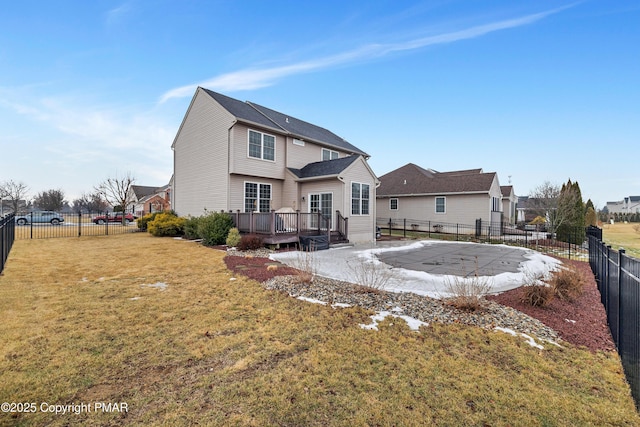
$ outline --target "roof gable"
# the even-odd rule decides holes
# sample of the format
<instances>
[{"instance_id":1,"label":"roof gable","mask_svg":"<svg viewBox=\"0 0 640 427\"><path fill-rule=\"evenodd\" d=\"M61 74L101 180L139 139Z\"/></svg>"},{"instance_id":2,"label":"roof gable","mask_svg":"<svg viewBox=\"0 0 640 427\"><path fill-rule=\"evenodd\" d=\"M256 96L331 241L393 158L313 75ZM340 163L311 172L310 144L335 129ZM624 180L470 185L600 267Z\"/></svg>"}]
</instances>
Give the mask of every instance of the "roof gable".
<instances>
[{"instance_id":1,"label":"roof gable","mask_svg":"<svg viewBox=\"0 0 640 427\"><path fill-rule=\"evenodd\" d=\"M381 184L377 191L378 196L403 195L440 194L455 193L489 193L496 178L496 172L483 173L481 169L475 169L447 172L439 172L422 168L414 164L410 163L384 175L379 178Z\"/></svg>"},{"instance_id":2,"label":"roof gable","mask_svg":"<svg viewBox=\"0 0 640 427\"><path fill-rule=\"evenodd\" d=\"M211 96L216 101L225 109L234 116L239 119L272 128L278 128L280 127L263 114L258 111L249 104L227 96L202 88L204 92Z\"/></svg>"},{"instance_id":3,"label":"roof gable","mask_svg":"<svg viewBox=\"0 0 640 427\"><path fill-rule=\"evenodd\" d=\"M158 190L162 188L162 187L141 186L139 185L133 185L132 184L131 189L138 200L149 195L153 194Z\"/></svg>"}]
</instances>

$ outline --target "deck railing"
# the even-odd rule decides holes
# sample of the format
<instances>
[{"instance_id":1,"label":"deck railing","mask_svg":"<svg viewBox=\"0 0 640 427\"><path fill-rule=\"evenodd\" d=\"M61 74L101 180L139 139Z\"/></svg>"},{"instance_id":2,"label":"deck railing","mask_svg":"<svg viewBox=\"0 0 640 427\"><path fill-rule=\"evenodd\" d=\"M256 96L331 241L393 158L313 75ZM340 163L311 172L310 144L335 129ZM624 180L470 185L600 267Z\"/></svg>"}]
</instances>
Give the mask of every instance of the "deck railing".
<instances>
[{"instance_id":1,"label":"deck railing","mask_svg":"<svg viewBox=\"0 0 640 427\"><path fill-rule=\"evenodd\" d=\"M242 233L263 235L267 244L271 239L272 243L291 241L296 241L300 235L325 235L330 236L332 225L331 218L320 213L284 212L251 212L245 213L238 211L234 212L229 212L234 222L235 227Z\"/></svg>"}]
</instances>

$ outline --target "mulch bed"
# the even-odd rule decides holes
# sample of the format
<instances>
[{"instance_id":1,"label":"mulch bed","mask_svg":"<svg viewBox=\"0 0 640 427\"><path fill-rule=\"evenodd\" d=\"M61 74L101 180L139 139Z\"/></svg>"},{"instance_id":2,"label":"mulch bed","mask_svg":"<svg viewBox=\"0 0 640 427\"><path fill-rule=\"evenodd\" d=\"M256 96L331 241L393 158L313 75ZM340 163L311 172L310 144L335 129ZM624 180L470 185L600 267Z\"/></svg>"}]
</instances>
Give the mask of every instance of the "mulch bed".
<instances>
[{"instance_id":1,"label":"mulch bed","mask_svg":"<svg viewBox=\"0 0 640 427\"><path fill-rule=\"evenodd\" d=\"M593 351L615 351L615 346L608 327L605 310L600 300L600 296L594 276L587 262L562 259L564 265L572 267L581 273L587 282L582 295L572 301L564 301L555 297L545 308L535 307L520 302L521 292L520 288L487 298L503 305L509 306L539 320L556 331L563 340L579 346L584 346Z\"/></svg>"},{"instance_id":2,"label":"mulch bed","mask_svg":"<svg viewBox=\"0 0 640 427\"><path fill-rule=\"evenodd\" d=\"M563 340L578 346L583 346L592 351L615 351L615 345L612 339L607 323L605 310L600 301L600 295L595 280L588 263L584 262L562 259L563 264L572 267L582 273L587 283L581 296L571 301L565 301L555 298L544 308L534 307L520 302L521 288L511 290L498 295L487 296L487 299L492 300L500 304L511 307L539 320L556 331ZM264 282L276 276L297 274L297 270L276 261L263 257L226 256L224 259L228 269L235 272L260 282Z\"/></svg>"},{"instance_id":3,"label":"mulch bed","mask_svg":"<svg viewBox=\"0 0 640 427\"><path fill-rule=\"evenodd\" d=\"M268 258L260 257L225 256L224 260L228 269L238 274L240 274L260 282L264 282L276 276L291 275L297 274L299 270L286 266L281 263ZM269 268L270 265L274 267Z\"/></svg>"}]
</instances>

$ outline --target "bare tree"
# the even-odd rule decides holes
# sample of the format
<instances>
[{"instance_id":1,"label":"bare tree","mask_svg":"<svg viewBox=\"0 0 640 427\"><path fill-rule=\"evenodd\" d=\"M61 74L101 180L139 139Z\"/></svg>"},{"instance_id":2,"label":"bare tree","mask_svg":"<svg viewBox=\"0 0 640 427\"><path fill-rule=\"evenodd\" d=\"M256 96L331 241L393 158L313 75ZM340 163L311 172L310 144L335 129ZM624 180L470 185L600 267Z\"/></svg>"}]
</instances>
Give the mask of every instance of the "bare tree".
<instances>
[{"instance_id":1,"label":"bare tree","mask_svg":"<svg viewBox=\"0 0 640 427\"><path fill-rule=\"evenodd\" d=\"M109 178L95 187L96 192L116 209L124 212L133 200L133 192L131 188L135 182L135 178L134 178L129 171L124 177L119 177ZM125 222L125 215L122 215L122 221Z\"/></svg>"},{"instance_id":2,"label":"bare tree","mask_svg":"<svg viewBox=\"0 0 640 427\"><path fill-rule=\"evenodd\" d=\"M28 186L22 182L17 182L10 180L0 183L0 199L5 199L9 201L13 212L18 212L20 206L20 202L24 200L29 190Z\"/></svg>"},{"instance_id":3,"label":"bare tree","mask_svg":"<svg viewBox=\"0 0 640 427\"><path fill-rule=\"evenodd\" d=\"M564 225L573 225L575 215L575 211L574 207L578 204L583 204L579 190L574 191L570 179L568 184L561 187L548 181L545 182L534 189L529 196L529 200L537 215L546 218L548 231L555 237L559 228ZM584 223L584 212L581 219Z\"/></svg>"},{"instance_id":4,"label":"bare tree","mask_svg":"<svg viewBox=\"0 0 640 427\"><path fill-rule=\"evenodd\" d=\"M40 209L45 210L56 211L61 210L64 206L66 202L64 199L64 192L60 189L51 189L37 194L34 199L34 204Z\"/></svg>"},{"instance_id":5,"label":"bare tree","mask_svg":"<svg viewBox=\"0 0 640 427\"><path fill-rule=\"evenodd\" d=\"M104 212L107 208L107 203L102 196L97 190L92 193L84 193L77 199L73 201L73 210L80 212L84 211L89 212Z\"/></svg>"},{"instance_id":6,"label":"bare tree","mask_svg":"<svg viewBox=\"0 0 640 427\"><path fill-rule=\"evenodd\" d=\"M536 215L545 218L547 222L548 230L553 236L562 222L561 213L559 210L559 199L561 188L559 185L551 183L550 181L545 181L544 183L536 187L529 195L529 202Z\"/></svg>"}]
</instances>

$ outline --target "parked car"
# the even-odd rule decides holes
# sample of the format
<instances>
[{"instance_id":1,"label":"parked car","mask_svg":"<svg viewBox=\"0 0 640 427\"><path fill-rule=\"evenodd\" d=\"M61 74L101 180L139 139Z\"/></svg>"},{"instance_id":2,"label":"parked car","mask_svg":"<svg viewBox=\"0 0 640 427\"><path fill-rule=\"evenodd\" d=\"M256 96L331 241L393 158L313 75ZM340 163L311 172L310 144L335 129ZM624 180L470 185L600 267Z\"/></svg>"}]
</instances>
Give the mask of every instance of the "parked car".
<instances>
[{"instance_id":1,"label":"parked car","mask_svg":"<svg viewBox=\"0 0 640 427\"><path fill-rule=\"evenodd\" d=\"M53 225L58 225L65 221L61 214L56 212L50 211L35 211L28 214L22 215L18 215L14 218L17 225L25 225L31 223L49 223Z\"/></svg>"},{"instance_id":2,"label":"parked car","mask_svg":"<svg viewBox=\"0 0 640 427\"><path fill-rule=\"evenodd\" d=\"M123 216L121 212L115 214L99 215L93 218L92 222L96 224L105 224L108 220L108 222L112 222L123 223ZM138 217L128 212L124 217L124 223L127 224L134 221Z\"/></svg>"}]
</instances>

